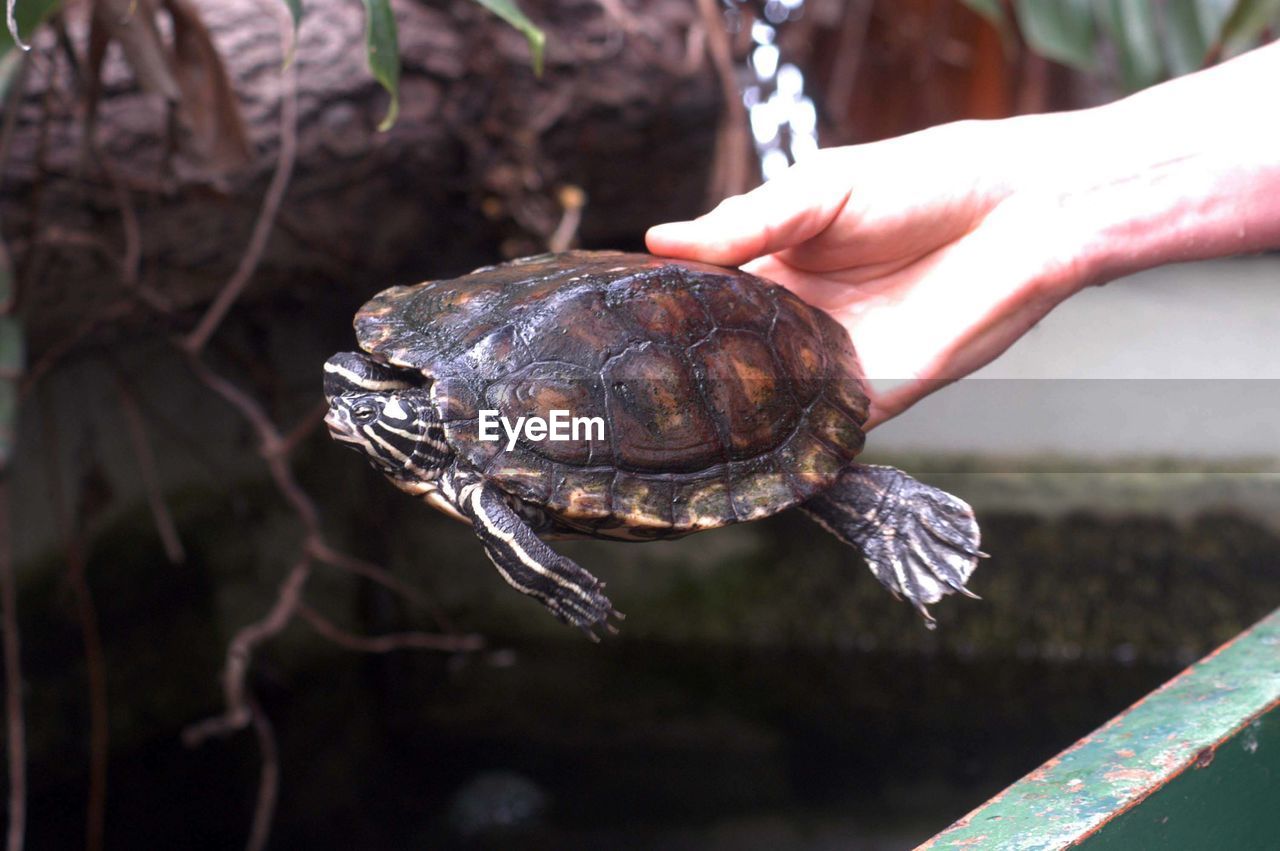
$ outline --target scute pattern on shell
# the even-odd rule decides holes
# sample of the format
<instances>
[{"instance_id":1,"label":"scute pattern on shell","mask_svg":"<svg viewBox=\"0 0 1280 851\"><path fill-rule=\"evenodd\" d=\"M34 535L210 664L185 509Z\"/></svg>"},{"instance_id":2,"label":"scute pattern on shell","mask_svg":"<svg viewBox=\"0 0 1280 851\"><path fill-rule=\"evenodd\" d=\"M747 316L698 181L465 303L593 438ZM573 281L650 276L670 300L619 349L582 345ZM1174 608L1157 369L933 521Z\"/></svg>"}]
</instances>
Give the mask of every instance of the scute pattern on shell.
<instances>
[{"instance_id":1,"label":"scute pattern on shell","mask_svg":"<svg viewBox=\"0 0 1280 851\"><path fill-rule=\"evenodd\" d=\"M355 317L356 336L365 351L428 376L448 440L460 457L518 499L546 507L568 526L623 538L667 537L773 514L821 492L862 448L868 405L856 356L846 332L832 319L781 287L742 272L702 264L615 252L566 252L487 267L458 278L389 289L372 298ZM511 418L563 410L606 419L606 443L583 441L523 443L506 452L504 442L479 441L476 422L480 408L494 408Z\"/></svg>"}]
</instances>

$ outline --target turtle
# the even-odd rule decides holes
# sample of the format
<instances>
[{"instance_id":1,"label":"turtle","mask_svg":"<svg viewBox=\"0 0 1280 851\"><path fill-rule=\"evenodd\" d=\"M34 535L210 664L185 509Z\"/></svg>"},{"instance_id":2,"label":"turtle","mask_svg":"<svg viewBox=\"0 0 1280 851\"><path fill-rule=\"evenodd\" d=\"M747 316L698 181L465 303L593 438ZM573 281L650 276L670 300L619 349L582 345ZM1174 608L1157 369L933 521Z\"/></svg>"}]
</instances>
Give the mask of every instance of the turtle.
<instances>
[{"instance_id":1,"label":"turtle","mask_svg":"<svg viewBox=\"0 0 1280 851\"><path fill-rule=\"evenodd\" d=\"M896 596L912 603L931 629L935 623L927 607L952 592L975 596L965 587L981 556L979 527L968 503L891 467L858 463L869 407L864 377L850 335L833 318L777 284L737 269L618 251L570 251L518 259L453 278L385 289L362 306L353 320L360 351L335 353L323 366L331 437L360 452L396 486L471 527L504 580L539 601L558 619L595 634L621 618L597 578L550 547L548 540L583 537L627 541L669 539L798 508L862 555L874 576Z\"/></svg>"}]
</instances>

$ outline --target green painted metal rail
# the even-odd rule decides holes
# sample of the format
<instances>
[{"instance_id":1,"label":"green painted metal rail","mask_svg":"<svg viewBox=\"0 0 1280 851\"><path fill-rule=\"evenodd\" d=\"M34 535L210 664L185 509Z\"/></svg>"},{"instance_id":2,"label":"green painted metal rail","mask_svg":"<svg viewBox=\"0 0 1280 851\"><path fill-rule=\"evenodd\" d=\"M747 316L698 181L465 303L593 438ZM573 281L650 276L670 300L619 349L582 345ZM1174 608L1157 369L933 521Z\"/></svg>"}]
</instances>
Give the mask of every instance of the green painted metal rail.
<instances>
[{"instance_id":1,"label":"green painted metal rail","mask_svg":"<svg viewBox=\"0 0 1280 851\"><path fill-rule=\"evenodd\" d=\"M1280 614L1278 610L920 847L927 849L969 848L1027 851L1073 847L1088 849L1230 849L1234 851L1280 848Z\"/></svg>"}]
</instances>

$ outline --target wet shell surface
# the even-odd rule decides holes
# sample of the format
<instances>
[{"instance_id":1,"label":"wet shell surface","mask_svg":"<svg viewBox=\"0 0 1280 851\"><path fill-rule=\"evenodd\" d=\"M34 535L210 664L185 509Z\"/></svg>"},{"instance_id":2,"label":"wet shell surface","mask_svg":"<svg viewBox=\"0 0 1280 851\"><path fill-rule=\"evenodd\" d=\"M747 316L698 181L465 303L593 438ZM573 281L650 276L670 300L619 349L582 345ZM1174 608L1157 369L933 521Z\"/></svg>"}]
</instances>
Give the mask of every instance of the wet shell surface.
<instances>
[{"instance_id":1,"label":"wet shell surface","mask_svg":"<svg viewBox=\"0 0 1280 851\"><path fill-rule=\"evenodd\" d=\"M777 285L737 270L620 252L566 252L487 267L461 277L384 290L359 310L354 323L361 348L392 364L422 373L459 464L469 465L512 497L545 509L566 526L612 537L639 539L674 536L777 513L825 490L862 447L868 402L848 333L832 319ZM494 410L510 420L561 411L604 420L604 439L506 442L479 439L479 411Z\"/></svg>"}]
</instances>

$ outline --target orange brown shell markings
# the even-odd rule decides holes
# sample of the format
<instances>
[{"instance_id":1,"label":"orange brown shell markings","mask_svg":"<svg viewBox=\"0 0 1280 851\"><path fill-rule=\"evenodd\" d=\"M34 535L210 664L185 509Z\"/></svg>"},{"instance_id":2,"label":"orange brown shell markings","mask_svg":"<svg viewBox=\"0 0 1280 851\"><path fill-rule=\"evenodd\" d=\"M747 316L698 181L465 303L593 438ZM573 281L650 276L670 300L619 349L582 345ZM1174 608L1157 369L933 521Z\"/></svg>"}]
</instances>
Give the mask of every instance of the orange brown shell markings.
<instances>
[{"instance_id":1,"label":"orange brown shell markings","mask_svg":"<svg viewBox=\"0 0 1280 851\"><path fill-rule=\"evenodd\" d=\"M738 270L620 252L567 252L488 267L460 277L386 290L367 303L355 318L361 348L390 363L420 371L428 381L449 442L459 457L513 497L545 508L569 526L624 539L668 537L777 513L825 490L862 447L868 403L854 349L843 327L781 287ZM479 440L479 416L482 408L509 417L548 417L556 410L604 420L604 439L500 442Z\"/></svg>"}]
</instances>

